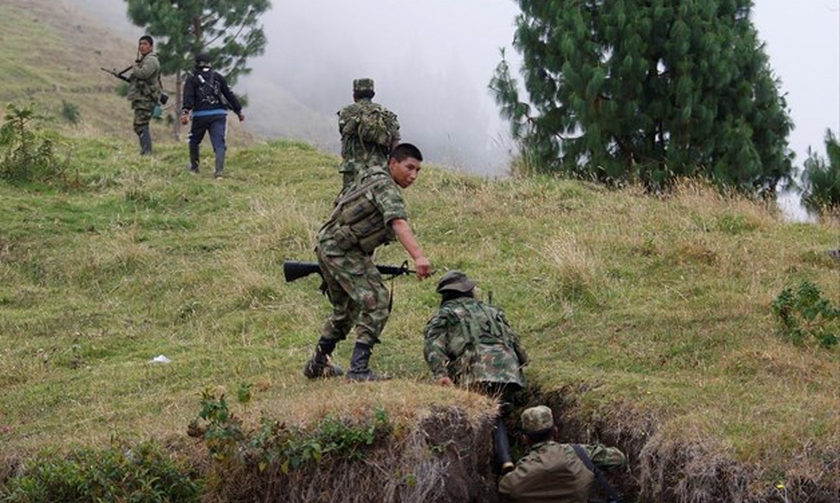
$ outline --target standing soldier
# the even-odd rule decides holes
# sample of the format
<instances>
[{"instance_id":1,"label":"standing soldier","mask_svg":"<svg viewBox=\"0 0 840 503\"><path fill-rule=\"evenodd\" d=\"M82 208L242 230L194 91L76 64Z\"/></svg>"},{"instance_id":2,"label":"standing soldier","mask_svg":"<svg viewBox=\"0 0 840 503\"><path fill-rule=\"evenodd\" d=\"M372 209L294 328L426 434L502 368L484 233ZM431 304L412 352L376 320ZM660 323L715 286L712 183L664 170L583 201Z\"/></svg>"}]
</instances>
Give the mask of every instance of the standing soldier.
<instances>
[{"instance_id":1,"label":"standing soldier","mask_svg":"<svg viewBox=\"0 0 840 503\"><path fill-rule=\"evenodd\" d=\"M226 150L226 119L229 106L237 115L240 122L244 121L241 104L231 91L224 77L212 69L210 56L206 53L199 53L195 59L195 72L185 81L183 94L184 98L180 120L182 124L186 124L192 114L192 123L189 135L189 147L190 163L188 168L191 173L199 173L199 146L208 130L215 155L215 179L221 179L224 166Z\"/></svg>"},{"instance_id":2,"label":"standing soldier","mask_svg":"<svg viewBox=\"0 0 840 503\"><path fill-rule=\"evenodd\" d=\"M132 72L129 77L129 86L127 97L130 101L134 114L133 128L139 138L141 155L150 155L152 151L152 140L149 128L149 123L155 107L159 101L162 91L160 81L160 65L157 57L153 52L154 42L151 36L145 35L139 38L138 47L138 56L132 68Z\"/></svg>"},{"instance_id":3,"label":"standing soldier","mask_svg":"<svg viewBox=\"0 0 840 503\"><path fill-rule=\"evenodd\" d=\"M341 150L342 162L339 169L343 176L343 184L341 194L345 193L353 183L358 172L366 166L385 165L388 160L389 151L400 142L398 116L381 105L371 101L375 94L373 80L369 78L361 78L353 81L353 93L354 103L342 108L338 113L338 125L341 138Z\"/></svg>"},{"instance_id":4,"label":"standing soldier","mask_svg":"<svg viewBox=\"0 0 840 503\"><path fill-rule=\"evenodd\" d=\"M422 155L415 145L404 143L393 148L387 166L372 166L360 174L356 187L340 197L331 215L317 234L316 253L333 312L326 322L313 355L305 365L303 374L308 378L341 376L342 370L331 364L329 357L338 342L345 339L355 324L356 341L347 378L358 381L379 380L385 378L370 371L369 362L372 347L379 342L379 337L390 314L390 302L388 292L372 259L375 248L397 239L413 260L418 278L423 279L431 275L431 266L410 228L405 204L400 190L410 186L419 174Z\"/></svg>"},{"instance_id":5,"label":"standing soldier","mask_svg":"<svg viewBox=\"0 0 840 503\"><path fill-rule=\"evenodd\" d=\"M612 501L621 501L619 495L606 481L600 469L626 466L626 457L619 449L598 444L584 445L558 443L559 431L554 421L551 409L542 405L526 409L521 416L523 439L530 448L530 452L517 462L515 469L502 477L499 483L499 491L502 501L519 502L586 503L595 479Z\"/></svg>"},{"instance_id":6,"label":"standing soldier","mask_svg":"<svg viewBox=\"0 0 840 503\"><path fill-rule=\"evenodd\" d=\"M474 293L476 283L460 271L450 271L441 277L436 291L442 296L440 308L427 324L424 333L424 356L436 382L443 386L458 385L501 399L502 409L494 430L495 468L505 472L513 469L513 463L509 451L509 440L503 418L511 411L513 394L525 386L525 378L522 370L528 359L519 337L511 328L502 310L477 300Z\"/></svg>"}]
</instances>

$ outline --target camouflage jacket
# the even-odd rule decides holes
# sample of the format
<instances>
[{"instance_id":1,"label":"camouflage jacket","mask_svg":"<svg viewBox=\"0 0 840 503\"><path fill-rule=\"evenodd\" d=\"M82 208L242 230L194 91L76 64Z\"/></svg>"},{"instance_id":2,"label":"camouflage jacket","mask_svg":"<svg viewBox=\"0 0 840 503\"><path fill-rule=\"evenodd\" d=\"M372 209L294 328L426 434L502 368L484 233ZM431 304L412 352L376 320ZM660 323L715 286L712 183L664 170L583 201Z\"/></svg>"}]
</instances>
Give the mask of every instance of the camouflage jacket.
<instances>
[{"instance_id":1,"label":"camouflage jacket","mask_svg":"<svg viewBox=\"0 0 840 503\"><path fill-rule=\"evenodd\" d=\"M437 313L428 322L424 331L424 356L435 379L448 376L458 385L466 387L479 383L512 383L524 387L525 380L522 368L528 361L519 337L511 328L502 310L471 297L460 297L444 302Z\"/></svg>"},{"instance_id":2,"label":"camouflage jacket","mask_svg":"<svg viewBox=\"0 0 840 503\"><path fill-rule=\"evenodd\" d=\"M160 65L156 54L152 53L148 53L133 65L132 72L129 76L129 87L127 97L129 101L150 101L156 103L159 99L161 94L160 79Z\"/></svg>"},{"instance_id":3,"label":"camouflage jacket","mask_svg":"<svg viewBox=\"0 0 840 503\"><path fill-rule=\"evenodd\" d=\"M317 246L321 253L330 256L337 256L352 252L372 253L373 249L369 250L362 246L365 236L384 231L384 242L372 244L372 249L395 238L390 224L393 219L408 219L406 207L400 188L393 180L386 166L374 166L357 177L354 188L339 200L329 219L323 225L317 234ZM360 200L369 204L372 211L365 218L349 224L345 209L353 203Z\"/></svg>"},{"instance_id":4,"label":"camouflage jacket","mask_svg":"<svg viewBox=\"0 0 840 503\"><path fill-rule=\"evenodd\" d=\"M521 502L586 503L595 478L593 474L576 454L571 444L562 444L552 441L533 444L529 453L518 461L514 470L502 477L499 483L499 492L502 501ZM583 445L593 463L600 468L624 467L627 459L620 450L603 446L604 445Z\"/></svg>"},{"instance_id":5,"label":"camouflage jacket","mask_svg":"<svg viewBox=\"0 0 840 503\"><path fill-rule=\"evenodd\" d=\"M358 101L343 108L338 113L338 126L341 137L341 152L342 160L340 172L355 172L369 166L386 164L391 147L400 140L399 125L396 114L364 97Z\"/></svg>"}]
</instances>

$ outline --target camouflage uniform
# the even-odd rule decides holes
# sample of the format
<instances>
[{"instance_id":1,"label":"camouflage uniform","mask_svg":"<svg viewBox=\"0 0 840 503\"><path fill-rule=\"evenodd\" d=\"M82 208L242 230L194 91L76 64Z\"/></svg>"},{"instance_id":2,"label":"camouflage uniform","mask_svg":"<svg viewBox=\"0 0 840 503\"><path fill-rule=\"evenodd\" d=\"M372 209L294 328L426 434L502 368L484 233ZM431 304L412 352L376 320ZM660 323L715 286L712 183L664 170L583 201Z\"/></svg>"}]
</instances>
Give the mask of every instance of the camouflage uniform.
<instances>
[{"instance_id":1,"label":"camouflage uniform","mask_svg":"<svg viewBox=\"0 0 840 503\"><path fill-rule=\"evenodd\" d=\"M354 103L343 108L338 113L338 127L341 138L341 150L342 162L338 170L343 176L342 194L349 190L359 172L368 166L387 165L389 150L400 141L399 126L396 114L379 104L372 102L370 98L359 98ZM354 92L373 91L374 84L372 79L355 79L353 83Z\"/></svg>"},{"instance_id":2,"label":"camouflage uniform","mask_svg":"<svg viewBox=\"0 0 840 503\"><path fill-rule=\"evenodd\" d=\"M526 382L521 368L527 363L527 356L518 336L511 328L502 310L471 297L459 297L444 302L435 316L427 323L424 333L424 356L435 379L448 376L458 385L470 387L480 383L496 383L513 384L523 388Z\"/></svg>"},{"instance_id":3,"label":"camouflage uniform","mask_svg":"<svg viewBox=\"0 0 840 503\"><path fill-rule=\"evenodd\" d=\"M571 444L562 444L551 440L533 444L528 454L518 461L514 470L502 477L499 483L499 491L502 501L526 502L586 503L595 478L593 473L589 470L575 452ZM550 408L543 406L528 408L522 414L522 429L527 433L547 431L554 427L553 417ZM602 468L622 467L626 465L626 458L620 450L599 445L581 445L595 465Z\"/></svg>"},{"instance_id":4,"label":"camouflage uniform","mask_svg":"<svg viewBox=\"0 0 840 503\"><path fill-rule=\"evenodd\" d=\"M333 313L323 327L322 338L334 341L344 340L355 322L356 340L371 346L379 342L379 337L389 316L389 296L380 274L373 263L372 254L375 248L394 240L394 234L390 224L391 220L408 218L405 204L399 186L393 181L387 167L376 165L360 176L356 186L341 199L327 222L323 225L318 234L316 251L333 309ZM369 212L368 217L354 222L355 217L347 213L354 208Z\"/></svg>"},{"instance_id":5,"label":"camouflage uniform","mask_svg":"<svg viewBox=\"0 0 840 503\"><path fill-rule=\"evenodd\" d=\"M444 298L439 310L428 322L424 331L424 356L436 381L447 376L456 384L498 398L501 403L501 409L494 428L494 469L504 471L513 469L506 426L504 421L511 411L515 393L525 385L525 378L521 368L529 361L518 336L511 328L502 310L475 299L472 295L475 284L461 271L450 271L441 277L437 290Z\"/></svg>"},{"instance_id":6,"label":"camouflage uniform","mask_svg":"<svg viewBox=\"0 0 840 503\"><path fill-rule=\"evenodd\" d=\"M140 138L142 153L151 153L151 139L149 131L149 124L153 111L159 100L162 91L159 83L160 75L160 66L157 56L153 53L148 53L136 62L129 77L130 82L127 97L131 104L134 114L133 129Z\"/></svg>"}]
</instances>

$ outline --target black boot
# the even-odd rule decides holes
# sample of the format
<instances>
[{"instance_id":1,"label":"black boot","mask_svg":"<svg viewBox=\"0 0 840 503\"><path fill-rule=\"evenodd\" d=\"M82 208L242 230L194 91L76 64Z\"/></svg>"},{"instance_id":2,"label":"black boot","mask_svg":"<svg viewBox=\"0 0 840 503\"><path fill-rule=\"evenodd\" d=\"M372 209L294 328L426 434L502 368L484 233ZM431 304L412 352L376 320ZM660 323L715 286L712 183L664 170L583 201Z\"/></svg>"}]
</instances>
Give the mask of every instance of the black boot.
<instances>
[{"instance_id":1,"label":"black boot","mask_svg":"<svg viewBox=\"0 0 840 503\"><path fill-rule=\"evenodd\" d=\"M140 155L151 155L152 151L152 140L148 125L138 133L140 146Z\"/></svg>"},{"instance_id":2,"label":"black boot","mask_svg":"<svg viewBox=\"0 0 840 503\"><path fill-rule=\"evenodd\" d=\"M199 173L199 145L194 145L190 142L189 147L190 164L189 164L188 168L191 173Z\"/></svg>"},{"instance_id":3,"label":"black boot","mask_svg":"<svg viewBox=\"0 0 840 503\"><path fill-rule=\"evenodd\" d=\"M346 376L348 379L356 381L377 381L390 379L390 377L373 373L368 366L371 353L371 347L367 344L360 342L356 342L351 360L351 366L349 371Z\"/></svg>"},{"instance_id":4,"label":"black boot","mask_svg":"<svg viewBox=\"0 0 840 503\"><path fill-rule=\"evenodd\" d=\"M325 377L337 377L343 375L343 371L339 366L332 364L329 357L337 344L337 341L321 337L313 355L307 362L303 370L304 376L310 379Z\"/></svg>"}]
</instances>

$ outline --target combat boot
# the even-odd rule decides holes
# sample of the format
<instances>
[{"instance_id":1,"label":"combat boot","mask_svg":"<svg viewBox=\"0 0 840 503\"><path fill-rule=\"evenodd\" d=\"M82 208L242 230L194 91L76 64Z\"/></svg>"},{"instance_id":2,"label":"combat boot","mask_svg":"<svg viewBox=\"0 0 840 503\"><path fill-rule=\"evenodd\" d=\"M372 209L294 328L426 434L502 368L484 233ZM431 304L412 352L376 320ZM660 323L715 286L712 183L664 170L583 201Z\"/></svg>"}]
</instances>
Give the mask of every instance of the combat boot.
<instances>
[{"instance_id":1,"label":"combat boot","mask_svg":"<svg viewBox=\"0 0 840 503\"><path fill-rule=\"evenodd\" d=\"M313 355L306 363L303 370L303 375L310 379L336 377L343 375L343 370L338 366L331 363L330 356L336 345L337 341L328 339L321 337L319 340Z\"/></svg>"},{"instance_id":2,"label":"combat boot","mask_svg":"<svg viewBox=\"0 0 840 503\"><path fill-rule=\"evenodd\" d=\"M152 140L148 125L142 129L138 135L141 150L140 151L140 155L152 155Z\"/></svg>"},{"instance_id":3,"label":"combat boot","mask_svg":"<svg viewBox=\"0 0 840 503\"><path fill-rule=\"evenodd\" d=\"M357 381L378 381L391 379L389 376L376 374L369 369L369 360L371 353L371 346L362 342L356 342L351 360L351 366L346 376L347 379Z\"/></svg>"},{"instance_id":4,"label":"combat boot","mask_svg":"<svg viewBox=\"0 0 840 503\"><path fill-rule=\"evenodd\" d=\"M189 150L190 162L188 168L191 173L199 173L199 145L193 145L191 142L189 145Z\"/></svg>"}]
</instances>

